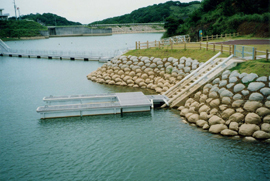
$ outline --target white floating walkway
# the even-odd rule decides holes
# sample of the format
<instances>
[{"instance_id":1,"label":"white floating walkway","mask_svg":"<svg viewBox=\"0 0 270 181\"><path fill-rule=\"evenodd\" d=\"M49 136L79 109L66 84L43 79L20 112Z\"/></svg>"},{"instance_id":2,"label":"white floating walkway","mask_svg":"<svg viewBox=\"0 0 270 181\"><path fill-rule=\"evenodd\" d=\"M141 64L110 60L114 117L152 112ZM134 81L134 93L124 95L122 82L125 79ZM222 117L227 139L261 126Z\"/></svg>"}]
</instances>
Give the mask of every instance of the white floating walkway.
<instances>
[{"instance_id":1,"label":"white floating walkway","mask_svg":"<svg viewBox=\"0 0 270 181\"><path fill-rule=\"evenodd\" d=\"M167 102L168 98L163 95L153 95L147 96L140 92L129 92L127 93L99 94L91 95L82 95L60 96L54 96L44 97L43 100L47 104L44 106L38 107L36 111L41 114L41 119L52 118L64 117L83 116L93 115L114 114L120 114L128 112L133 112L148 111L156 104L162 104Z\"/></svg>"}]
</instances>

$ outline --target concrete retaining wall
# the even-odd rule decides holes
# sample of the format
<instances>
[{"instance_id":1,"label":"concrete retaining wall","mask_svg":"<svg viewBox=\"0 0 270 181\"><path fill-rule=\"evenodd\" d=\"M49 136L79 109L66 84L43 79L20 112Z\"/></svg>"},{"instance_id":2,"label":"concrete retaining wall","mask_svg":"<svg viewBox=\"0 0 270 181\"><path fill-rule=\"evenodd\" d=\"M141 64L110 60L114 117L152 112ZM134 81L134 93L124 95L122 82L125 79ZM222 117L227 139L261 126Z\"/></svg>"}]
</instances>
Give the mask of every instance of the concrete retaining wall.
<instances>
[{"instance_id":1,"label":"concrete retaining wall","mask_svg":"<svg viewBox=\"0 0 270 181\"><path fill-rule=\"evenodd\" d=\"M48 30L49 36L75 36L92 35L110 35L112 34L112 30L111 28L101 29L93 29L85 27L49 27Z\"/></svg>"}]
</instances>

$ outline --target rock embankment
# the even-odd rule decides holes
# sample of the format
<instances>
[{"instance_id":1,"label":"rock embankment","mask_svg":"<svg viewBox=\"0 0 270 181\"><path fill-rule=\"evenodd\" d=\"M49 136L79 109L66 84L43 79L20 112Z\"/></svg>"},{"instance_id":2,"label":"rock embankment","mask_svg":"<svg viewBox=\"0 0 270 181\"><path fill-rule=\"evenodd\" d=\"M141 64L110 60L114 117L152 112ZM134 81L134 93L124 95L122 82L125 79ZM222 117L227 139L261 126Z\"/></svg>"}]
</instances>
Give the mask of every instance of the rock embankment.
<instances>
[{"instance_id":1,"label":"rock embankment","mask_svg":"<svg viewBox=\"0 0 270 181\"><path fill-rule=\"evenodd\" d=\"M86 76L88 79L101 83L134 87L146 88L154 90L158 93L162 93L166 92L169 88L173 86L187 75L193 70L197 69L197 68L204 63L200 63L196 60L193 60L190 58L183 57L179 59L173 58L173 57L161 59L162 58L147 57L125 56L121 56L115 58L109 62L103 65L95 71Z\"/></svg>"},{"instance_id":2,"label":"rock embankment","mask_svg":"<svg viewBox=\"0 0 270 181\"><path fill-rule=\"evenodd\" d=\"M269 142L270 134L270 77L262 76L264 77L258 77L258 75L253 73L249 74L245 73L240 74L236 71L231 71L227 70L210 83L205 85L200 91L198 91L186 101L184 106L180 106L178 109L185 120L194 126L195 125L212 133L219 134L226 136L230 136L243 137L248 140L253 140L257 139L262 140L268 139Z\"/></svg>"}]
</instances>

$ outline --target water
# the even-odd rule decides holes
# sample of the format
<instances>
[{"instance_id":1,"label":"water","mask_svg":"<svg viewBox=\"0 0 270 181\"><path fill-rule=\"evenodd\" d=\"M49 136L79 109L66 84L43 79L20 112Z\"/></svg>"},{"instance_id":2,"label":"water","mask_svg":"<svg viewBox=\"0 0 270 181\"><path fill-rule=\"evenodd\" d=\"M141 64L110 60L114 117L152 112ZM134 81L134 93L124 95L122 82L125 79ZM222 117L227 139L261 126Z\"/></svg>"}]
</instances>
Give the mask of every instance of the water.
<instances>
[{"instance_id":1,"label":"water","mask_svg":"<svg viewBox=\"0 0 270 181\"><path fill-rule=\"evenodd\" d=\"M270 145L263 143L250 143L217 136L182 123L177 110L157 109L143 113L125 113L123 117L116 115L94 116L79 118L69 118L41 120L35 110L39 106L44 105L42 97L52 95L87 94L120 92L129 91L142 91L139 89L99 84L86 80L86 75L103 65L97 62L68 61L27 58L5 57L0 57L0 169L0 180L167 180L270 180L270 157L269 153ZM21 41L16 44L23 43L30 46L40 40L33 41ZM122 40L129 37L126 35L116 35ZM154 92L143 90L147 95ZM11 45L15 42L7 42ZM57 38L60 42L64 40Z\"/></svg>"}]
</instances>

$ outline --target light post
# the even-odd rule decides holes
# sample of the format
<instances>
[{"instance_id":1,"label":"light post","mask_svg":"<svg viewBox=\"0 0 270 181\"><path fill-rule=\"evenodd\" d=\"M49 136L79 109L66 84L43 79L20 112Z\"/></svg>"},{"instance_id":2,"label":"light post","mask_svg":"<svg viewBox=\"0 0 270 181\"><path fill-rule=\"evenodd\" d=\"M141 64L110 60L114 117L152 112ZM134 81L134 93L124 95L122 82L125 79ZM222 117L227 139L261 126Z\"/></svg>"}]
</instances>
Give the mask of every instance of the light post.
<instances>
[{"instance_id":1,"label":"light post","mask_svg":"<svg viewBox=\"0 0 270 181\"><path fill-rule=\"evenodd\" d=\"M15 2L15 0L14 1L14 5L15 15L16 21L17 19L17 11L16 13L17 10Z\"/></svg>"}]
</instances>

